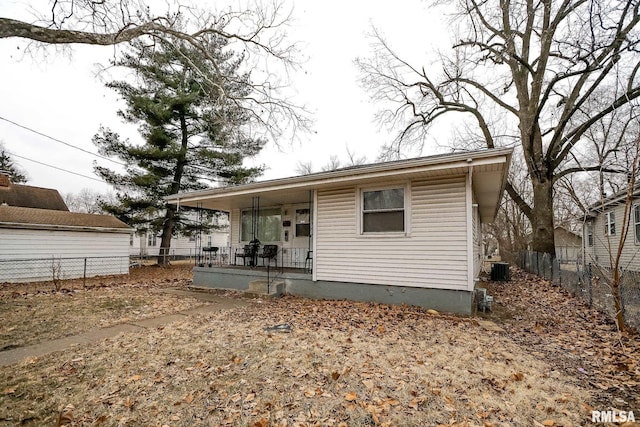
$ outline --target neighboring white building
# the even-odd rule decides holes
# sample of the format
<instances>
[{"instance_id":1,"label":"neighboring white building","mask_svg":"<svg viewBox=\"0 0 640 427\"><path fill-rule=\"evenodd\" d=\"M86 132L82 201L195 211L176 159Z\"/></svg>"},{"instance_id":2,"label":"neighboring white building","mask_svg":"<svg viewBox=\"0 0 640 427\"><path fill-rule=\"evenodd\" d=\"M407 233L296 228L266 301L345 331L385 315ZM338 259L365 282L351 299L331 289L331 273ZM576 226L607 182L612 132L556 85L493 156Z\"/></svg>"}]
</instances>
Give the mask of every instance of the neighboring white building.
<instances>
[{"instance_id":1,"label":"neighboring white building","mask_svg":"<svg viewBox=\"0 0 640 427\"><path fill-rule=\"evenodd\" d=\"M279 274L288 293L320 298L330 298L414 304L447 311L470 312L476 280L481 268L481 224L493 221L502 195L511 158L512 149L493 149L358 166L333 171L174 195L167 198L170 203L230 212L231 250L228 263L242 265L234 255L255 238L264 246L277 244L279 265L310 268L311 274ZM261 269L254 267L249 275L240 269L195 267L194 285L246 289ZM262 265L260 257L250 265Z\"/></svg>"},{"instance_id":2,"label":"neighboring white building","mask_svg":"<svg viewBox=\"0 0 640 427\"><path fill-rule=\"evenodd\" d=\"M132 230L125 224L112 216L68 212L64 211L6 206L0 206L0 282L22 282L44 280L51 280L54 275L59 279L65 279L102 275L129 274L129 241Z\"/></svg>"},{"instance_id":3,"label":"neighboring white building","mask_svg":"<svg viewBox=\"0 0 640 427\"><path fill-rule=\"evenodd\" d=\"M169 253L169 257L186 258L192 258L196 257L203 247L218 247L221 251L229 247L229 221L227 215L214 215L205 225L212 230L189 236L172 236ZM150 257L157 257L160 253L161 237L161 233L145 232L134 233L131 238L129 252L131 256ZM196 213L192 213L191 220L195 222L198 220Z\"/></svg>"},{"instance_id":4,"label":"neighboring white building","mask_svg":"<svg viewBox=\"0 0 640 427\"><path fill-rule=\"evenodd\" d=\"M626 191L614 195L590 207L583 228L583 236L584 264L597 263L606 268L611 268L611 257L615 258L619 247L625 209ZM628 218L629 229L622 250L620 267L625 270L640 271L640 185L635 188L632 197L632 203Z\"/></svg>"},{"instance_id":5,"label":"neighboring white building","mask_svg":"<svg viewBox=\"0 0 640 427\"><path fill-rule=\"evenodd\" d=\"M21 282L95 276L100 275L129 274L129 246L132 230L125 224L112 216L69 212L67 207L57 190L23 185L11 184L8 174L0 172L0 282Z\"/></svg>"},{"instance_id":6,"label":"neighboring white building","mask_svg":"<svg viewBox=\"0 0 640 427\"><path fill-rule=\"evenodd\" d=\"M229 232L224 230L202 233L201 242L197 242L197 237L174 236L171 241L169 256L174 257L194 258L197 254L200 248L215 246L221 248L225 248L229 247ZM149 233L136 233L132 235L129 248L130 255L144 257L152 257L160 255L160 248L161 238L159 234Z\"/></svg>"}]
</instances>

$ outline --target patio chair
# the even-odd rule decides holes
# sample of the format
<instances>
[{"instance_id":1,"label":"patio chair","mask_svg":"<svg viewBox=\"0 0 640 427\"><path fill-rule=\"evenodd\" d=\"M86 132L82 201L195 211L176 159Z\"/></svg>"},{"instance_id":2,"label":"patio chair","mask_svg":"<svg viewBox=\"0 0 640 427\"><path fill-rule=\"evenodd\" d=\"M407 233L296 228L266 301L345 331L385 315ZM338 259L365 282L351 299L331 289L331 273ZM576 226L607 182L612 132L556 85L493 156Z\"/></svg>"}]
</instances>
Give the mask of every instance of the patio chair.
<instances>
[{"instance_id":1,"label":"patio chair","mask_svg":"<svg viewBox=\"0 0 640 427\"><path fill-rule=\"evenodd\" d=\"M305 260L305 272L312 272L313 264L313 252L312 250L308 250L307 253Z\"/></svg>"},{"instance_id":2,"label":"patio chair","mask_svg":"<svg viewBox=\"0 0 640 427\"><path fill-rule=\"evenodd\" d=\"M236 248L234 256L234 265L237 265L237 258L243 258L243 266L247 266L246 265L247 258L250 262L250 266L253 261L254 255L254 246L248 244L241 248Z\"/></svg>"},{"instance_id":3,"label":"patio chair","mask_svg":"<svg viewBox=\"0 0 640 427\"><path fill-rule=\"evenodd\" d=\"M265 265L265 259L266 259L270 266L271 259L275 261L275 267L277 268L278 263L277 262L278 245L268 245L268 244L263 246L263 250L262 253L258 254L258 258L262 258L263 264L264 267Z\"/></svg>"}]
</instances>

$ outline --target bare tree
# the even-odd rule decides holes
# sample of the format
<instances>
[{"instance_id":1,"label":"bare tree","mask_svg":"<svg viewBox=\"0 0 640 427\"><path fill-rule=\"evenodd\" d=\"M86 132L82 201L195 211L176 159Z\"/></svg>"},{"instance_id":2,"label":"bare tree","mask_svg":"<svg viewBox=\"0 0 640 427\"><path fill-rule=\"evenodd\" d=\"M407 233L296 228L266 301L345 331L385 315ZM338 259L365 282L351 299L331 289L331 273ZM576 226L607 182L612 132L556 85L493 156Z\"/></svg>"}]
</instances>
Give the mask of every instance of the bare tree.
<instances>
[{"instance_id":1,"label":"bare tree","mask_svg":"<svg viewBox=\"0 0 640 427\"><path fill-rule=\"evenodd\" d=\"M105 212L102 208L103 203L115 200L115 195L111 193L102 194L88 188L83 188L77 193L65 193L63 196L64 201L71 212L75 212L95 214L104 214Z\"/></svg>"},{"instance_id":2,"label":"bare tree","mask_svg":"<svg viewBox=\"0 0 640 427\"><path fill-rule=\"evenodd\" d=\"M495 240L498 244L499 252L502 259L511 262L516 262L519 253L527 249L527 241L532 229L528 219L511 199L507 198L503 198L499 207L497 215L494 222L486 226L485 231L489 238ZM530 193L530 183L527 179L526 167L518 157L514 156L512 166L509 171L509 179L515 189L529 201L527 197Z\"/></svg>"},{"instance_id":3,"label":"bare tree","mask_svg":"<svg viewBox=\"0 0 640 427\"><path fill-rule=\"evenodd\" d=\"M558 180L576 171L598 171L602 164L572 164L572 155L580 147L583 137L596 122L640 97L639 54L640 0L617 1L601 0L525 0L518 2L491 0L452 0L443 2L456 8L455 24L460 24L451 53L440 57L439 66L415 66L397 55L379 31L373 29L377 48L372 58L357 61L365 77L364 83L374 99L384 104L382 119L401 128L398 138L388 147L391 155L398 155L405 145L420 144L432 124L444 115L461 112L481 132L483 145L490 148L517 142L521 147L533 195L528 203L510 182L506 187L507 193L532 223L532 250L554 254L553 189Z\"/></svg>"},{"instance_id":4,"label":"bare tree","mask_svg":"<svg viewBox=\"0 0 640 427\"><path fill-rule=\"evenodd\" d=\"M307 175L313 173L313 165L311 161L304 162L302 161L298 161L295 170L298 175Z\"/></svg>"},{"instance_id":5,"label":"bare tree","mask_svg":"<svg viewBox=\"0 0 640 427\"><path fill-rule=\"evenodd\" d=\"M334 154L331 154L329 160L324 166L320 167L322 171L331 171L339 169L342 165L338 155Z\"/></svg>"},{"instance_id":6,"label":"bare tree","mask_svg":"<svg viewBox=\"0 0 640 427\"><path fill-rule=\"evenodd\" d=\"M0 38L21 38L38 44L64 46L75 44L102 45L116 45L139 39L147 41L151 49L156 41L171 43L174 39L188 44L200 51L207 60L203 65L214 69L215 73L202 72L203 76L217 75L216 80L208 83L217 88L217 96L227 98L242 108L276 143L285 132L294 135L299 130L306 130L310 124L307 111L302 106L296 105L284 91L289 86L285 78L291 67L295 68L298 62L296 45L288 42L286 31L291 16L279 0L236 9L230 8L215 12L169 0L163 13L156 14L143 1L133 0L52 0L49 12L36 15L34 24L0 16ZM250 63L247 69L251 70L252 90L242 97L224 90L234 84L234 76L225 74L224 70L209 50L210 40L216 37L229 41L229 49L242 53L243 63Z\"/></svg>"}]
</instances>

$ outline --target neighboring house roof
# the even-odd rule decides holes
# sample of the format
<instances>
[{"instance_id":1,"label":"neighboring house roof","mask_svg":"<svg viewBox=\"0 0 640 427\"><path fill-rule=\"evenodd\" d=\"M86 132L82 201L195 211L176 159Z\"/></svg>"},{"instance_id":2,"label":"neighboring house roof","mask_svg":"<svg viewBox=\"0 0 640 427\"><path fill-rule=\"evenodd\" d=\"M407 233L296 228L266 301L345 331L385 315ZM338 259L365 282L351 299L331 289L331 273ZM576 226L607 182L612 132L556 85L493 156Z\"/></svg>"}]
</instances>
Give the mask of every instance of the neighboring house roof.
<instances>
[{"instance_id":1,"label":"neighboring house roof","mask_svg":"<svg viewBox=\"0 0 640 427\"><path fill-rule=\"evenodd\" d=\"M0 206L0 228L52 229L61 229L83 231L107 231L128 233L132 231L127 225L113 216L71 212L58 210L40 209L9 206Z\"/></svg>"},{"instance_id":2,"label":"neighboring house roof","mask_svg":"<svg viewBox=\"0 0 640 427\"><path fill-rule=\"evenodd\" d=\"M267 206L271 203L282 203L304 200L309 190L334 188L346 185L361 185L407 179L422 179L463 175L471 169L473 176L472 185L478 201L479 212L484 222L491 222L495 216L506 182L507 171L510 164L512 149L488 149L394 161L354 166L331 171L224 187L178 194L165 198L170 203L187 206L227 210L240 207L251 206L251 198L257 195L261 197L261 206Z\"/></svg>"},{"instance_id":3,"label":"neighboring house roof","mask_svg":"<svg viewBox=\"0 0 640 427\"><path fill-rule=\"evenodd\" d=\"M554 230L554 238L556 246L581 246L582 238L580 235L562 226L556 226Z\"/></svg>"},{"instance_id":4,"label":"neighboring house roof","mask_svg":"<svg viewBox=\"0 0 640 427\"><path fill-rule=\"evenodd\" d=\"M627 189L626 189L595 203L588 207L587 214L589 216L594 216L612 206L614 206L625 202L627 195ZM635 183L632 195L634 199L640 196L640 183Z\"/></svg>"},{"instance_id":5,"label":"neighboring house roof","mask_svg":"<svg viewBox=\"0 0 640 427\"><path fill-rule=\"evenodd\" d=\"M0 205L5 205L17 207L34 208L61 211L70 211L57 190L18 184L10 184L7 186L0 185Z\"/></svg>"}]
</instances>

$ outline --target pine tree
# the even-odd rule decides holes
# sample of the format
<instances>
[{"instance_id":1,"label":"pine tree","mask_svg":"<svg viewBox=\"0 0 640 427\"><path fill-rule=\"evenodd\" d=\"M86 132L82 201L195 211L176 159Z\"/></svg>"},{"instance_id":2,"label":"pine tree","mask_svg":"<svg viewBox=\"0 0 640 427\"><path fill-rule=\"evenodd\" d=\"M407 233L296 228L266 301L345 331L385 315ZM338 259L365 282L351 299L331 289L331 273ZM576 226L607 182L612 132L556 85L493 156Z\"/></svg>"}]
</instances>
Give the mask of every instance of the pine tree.
<instances>
[{"instance_id":1,"label":"pine tree","mask_svg":"<svg viewBox=\"0 0 640 427\"><path fill-rule=\"evenodd\" d=\"M16 165L12 157L6 150L3 144L0 141L0 171L4 171L9 173L10 178L11 182L15 184L19 184L26 183L28 179L24 172Z\"/></svg>"},{"instance_id":2,"label":"pine tree","mask_svg":"<svg viewBox=\"0 0 640 427\"><path fill-rule=\"evenodd\" d=\"M246 96L249 90L250 75L239 71L244 57L223 49L228 42L221 38L211 38L209 53L218 59L215 69L206 68L198 51L178 41L156 43L153 47L136 41L131 51L115 64L132 70L137 78L135 84L125 81L112 82L107 85L118 92L126 102L126 109L117 112L125 122L138 125L143 144L135 144L107 128L101 128L93 140L101 154L118 157L126 165L124 174L96 165L95 170L103 179L115 187L118 203L102 206L106 210L140 231L162 232L160 264L165 264L173 234L191 234L197 225L189 219L188 211L165 204L163 197L181 192L209 188L212 182L241 183L249 181L262 172L261 168L245 168L242 164L245 157L257 154L264 145L264 141L247 135L250 116L231 100L235 97Z\"/></svg>"}]
</instances>

